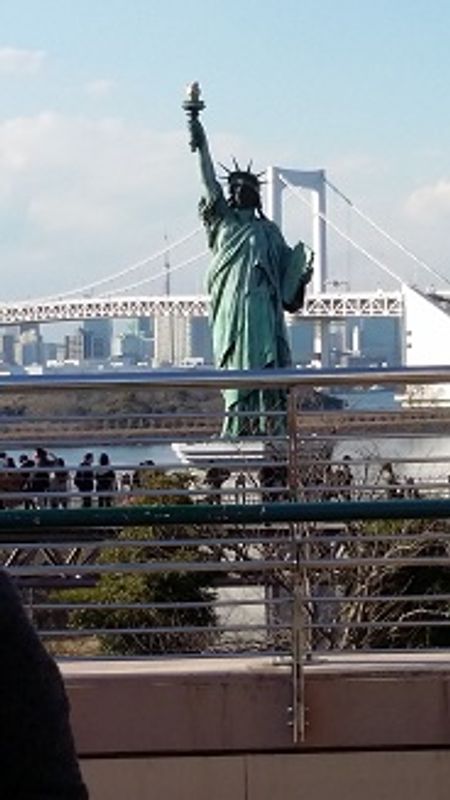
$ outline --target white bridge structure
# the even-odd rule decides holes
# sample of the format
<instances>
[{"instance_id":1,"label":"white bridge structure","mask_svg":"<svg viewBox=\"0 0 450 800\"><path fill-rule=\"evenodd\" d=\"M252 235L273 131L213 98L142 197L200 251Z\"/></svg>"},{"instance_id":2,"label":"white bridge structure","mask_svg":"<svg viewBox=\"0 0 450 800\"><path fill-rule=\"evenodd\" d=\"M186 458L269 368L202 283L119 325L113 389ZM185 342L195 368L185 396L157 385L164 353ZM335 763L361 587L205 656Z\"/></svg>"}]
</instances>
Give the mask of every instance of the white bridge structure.
<instances>
[{"instance_id":1,"label":"white bridge structure","mask_svg":"<svg viewBox=\"0 0 450 800\"><path fill-rule=\"evenodd\" d=\"M208 299L206 295L162 295L164 296L132 297L128 296L108 297L95 297L76 299L37 301L17 301L0 305L0 325L13 325L29 323L45 323L61 321L76 321L111 318L120 319L146 317L150 316L163 317L177 316L186 318L208 316ZM401 317L403 313L403 297L400 291L387 293L378 291L362 293L325 293L307 296L304 308L295 315L315 320L338 319L353 317Z\"/></svg>"},{"instance_id":2,"label":"white bridge structure","mask_svg":"<svg viewBox=\"0 0 450 800\"><path fill-rule=\"evenodd\" d=\"M283 193L288 193L309 209L312 224L309 239L315 254L313 279L307 292L304 308L290 318L298 317L314 321L314 352L319 355L322 366L326 366L329 353L329 321L369 317L399 317L402 321L405 364L416 353L430 352L429 340L424 347L418 344L418 337L437 325L442 332L441 343L448 341L450 334L449 278L440 274L410 251L365 214L335 186L328 180L323 169L308 171L278 167L267 167L266 215L283 228ZM0 326L100 319L152 318L161 321L159 338L173 337L174 325L163 322L164 318L179 320L208 316L208 298L203 295L175 295L171 292L170 277L173 272L192 264L208 255L202 243L202 250L175 264L169 264L169 257L187 244L191 245L202 227L197 227L191 233L154 254L113 274L72 291L38 299L0 303ZM331 190L359 220L413 262L415 270L419 267L445 287L429 296L427 291L408 285L393 268L382 262L329 218L327 214L327 188ZM339 291L345 282L328 279L327 236L328 230L339 236L341 240L389 277L399 288L395 291ZM149 282L165 277L165 294L149 291ZM436 363L450 363L445 344L445 352L440 353ZM152 275L149 264L164 264L162 271ZM420 306L419 326L415 322L416 310Z\"/></svg>"}]
</instances>

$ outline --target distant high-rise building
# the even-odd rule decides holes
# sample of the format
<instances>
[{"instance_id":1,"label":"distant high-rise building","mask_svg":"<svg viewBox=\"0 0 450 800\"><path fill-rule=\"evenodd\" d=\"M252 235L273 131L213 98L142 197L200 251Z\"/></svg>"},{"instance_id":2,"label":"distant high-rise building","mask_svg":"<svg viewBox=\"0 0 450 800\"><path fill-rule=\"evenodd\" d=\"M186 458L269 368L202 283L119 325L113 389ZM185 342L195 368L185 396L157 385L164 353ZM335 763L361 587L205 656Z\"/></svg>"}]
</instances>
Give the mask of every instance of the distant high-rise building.
<instances>
[{"instance_id":1,"label":"distant high-rise building","mask_svg":"<svg viewBox=\"0 0 450 800\"><path fill-rule=\"evenodd\" d=\"M189 318L179 315L173 315L169 316L155 316L155 329L154 362L155 366L169 365L180 366L185 360L191 356L190 347L191 342L190 331L191 326Z\"/></svg>"},{"instance_id":2,"label":"distant high-rise building","mask_svg":"<svg viewBox=\"0 0 450 800\"><path fill-rule=\"evenodd\" d=\"M372 365L379 365L396 366L400 365L402 361L401 344L401 320L398 318L364 318L359 321L360 335L359 344L362 358L365 364Z\"/></svg>"},{"instance_id":3,"label":"distant high-rise building","mask_svg":"<svg viewBox=\"0 0 450 800\"><path fill-rule=\"evenodd\" d=\"M314 323L310 321L305 321L298 317L292 317L288 319L288 331L291 347L293 363L297 365L306 365L310 363L314 357Z\"/></svg>"},{"instance_id":4,"label":"distant high-rise building","mask_svg":"<svg viewBox=\"0 0 450 800\"><path fill-rule=\"evenodd\" d=\"M2 333L0 336L0 357L2 362L9 365L15 365L15 345L16 339L14 334Z\"/></svg>"},{"instance_id":5,"label":"distant high-rise building","mask_svg":"<svg viewBox=\"0 0 450 800\"><path fill-rule=\"evenodd\" d=\"M25 323L20 325L18 340L15 341L15 362L24 366L30 366L36 364L42 364L43 360L43 340L40 331L39 325L35 323Z\"/></svg>"},{"instance_id":6,"label":"distant high-rise building","mask_svg":"<svg viewBox=\"0 0 450 800\"><path fill-rule=\"evenodd\" d=\"M190 346L190 357L195 358L201 358L205 364L213 364L213 356L211 331L209 321L206 317L191 317Z\"/></svg>"},{"instance_id":7,"label":"distant high-rise building","mask_svg":"<svg viewBox=\"0 0 450 800\"><path fill-rule=\"evenodd\" d=\"M58 354L58 349L59 345L54 342L43 342L43 360L45 364L50 361L57 362Z\"/></svg>"},{"instance_id":8,"label":"distant high-rise building","mask_svg":"<svg viewBox=\"0 0 450 800\"><path fill-rule=\"evenodd\" d=\"M111 347L113 328L112 320L108 319L93 319L84 321L82 330L84 343L83 348L83 356L85 360L98 360L102 361L110 359L111 353Z\"/></svg>"},{"instance_id":9,"label":"distant high-rise building","mask_svg":"<svg viewBox=\"0 0 450 800\"><path fill-rule=\"evenodd\" d=\"M80 328L76 333L65 336L64 343L65 351L64 356L65 360L77 362L81 363L83 361L84 341L83 333Z\"/></svg>"},{"instance_id":10,"label":"distant high-rise building","mask_svg":"<svg viewBox=\"0 0 450 800\"><path fill-rule=\"evenodd\" d=\"M136 364L139 362L145 362L150 363L153 355L153 339L142 337L132 333L126 333L119 337L119 351L116 355L125 361L131 364Z\"/></svg>"},{"instance_id":11,"label":"distant high-rise building","mask_svg":"<svg viewBox=\"0 0 450 800\"><path fill-rule=\"evenodd\" d=\"M154 332L154 321L152 317L141 317L137 319L137 335L138 335L144 338L153 338Z\"/></svg>"}]
</instances>

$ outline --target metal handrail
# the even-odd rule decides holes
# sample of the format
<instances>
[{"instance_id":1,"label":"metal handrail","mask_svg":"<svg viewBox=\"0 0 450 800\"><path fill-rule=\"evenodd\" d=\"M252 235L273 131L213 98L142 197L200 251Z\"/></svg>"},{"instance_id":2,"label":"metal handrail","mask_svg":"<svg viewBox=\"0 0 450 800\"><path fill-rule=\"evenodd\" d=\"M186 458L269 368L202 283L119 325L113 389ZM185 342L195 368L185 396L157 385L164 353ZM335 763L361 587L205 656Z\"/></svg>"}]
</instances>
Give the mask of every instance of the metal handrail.
<instances>
[{"instance_id":1,"label":"metal handrail","mask_svg":"<svg viewBox=\"0 0 450 800\"><path fill-rule=\"evenodd\" d=\"M450 449L438 457L440 468L431 473L435 455L393 454L388 461L403 473L396 482L396 491L422 493L389 499L389 485L379 483L376 472L387 458L381 453L357 453L351 462L355 477L350 487L327 480L327 470L345 466L343 442L359 442L367 434L380 440L437 437L450 427L450 408L433 406L429 415L422 407L392 412L331 410L298 411L298 399L304 391L319 386L337 390L375 384L397 388L423 384L450 384L450 367L324 371L302 370L268 370L244 373L198 370L72 376L0 376L3 394L81 390L200 389L215 393L228 388L287 389L289 396L285 428L275 436L258 434L255 448L250 438L208 437L206 421L221 419L221 413L137 413L113 415L112 423L127 424L168 420L173 427L133 429L129 442L207 442L206 454L189 463L171 462L152 466L124 462L110 465L117 473L140 471L148 477L160 476L160 483L89 493L90 508L82 507L84 495L73 486L74 464L62 469L71 476L64 492L33 489L7 491L7 476L20 476L21 468L0 468L0 557L21 588L30 613L51 648L64 654L64 639L95 645L122 637L145 648L151 657L178 655L275 654L292 664L294 735L300 739L305 725L304 670L307 657L320 653L361 652L390 638L391 653L402 637L446 632L450 585L435 585L436 593L424 594L413 584L411 594L382 578L431 569L450 573L450 483L446 483L446 467L450 462ZM209 595L197 599L144 596L141 603L119 593L101 594L107 582L166 580L167 575L193 580L206 575ZM32 441L33 427L61 445L74 441L74 432L60 440L63 419L47 416L0 418L8 429L3 446L10 450L17 434L19 442ZM69 424L86 425L85 441L103 445L119 441L106 431L92 430L96 423L108 424L108 414L69 418ZM221 484L208 483L208 468L219 465L229 475ZM279 485L263 482L271 468L282 472ZM407 477L413 464L422 466L412 490ZM175 471L184 473L185 482L164 487ZM30 468L34 475L58 472L58 467ZM202 624L201 614L210 611L214 624ZM103 497L117 505L98 507ZM177 437L177 419L183 418L183 429ZM59 499L70 507L51 508ZM266 418L277 419L278 412L267 411Z\"/></svg>"},{"instance_id":2,"label":"metal handrail","mask_svg":"<svg viewBox=\"0 0 450 800\"><path fill-rule=\"evenodd\" d=\"M450 517L450 498L420 499L377 500L301 502L276 502L241 505L180 504L176 505L136 505L123 507L58 509L3 509L0 515L0 530L18 530L91 527L132 527L140 525L225 524L258 524L284 522L329 522L357 520L404 519L444 519Z\"/></svg>"},{"instance_id":3,"label":"metal handrail","mask_svg":"<svg viewBox=\"0 0 450 800\"><path fill-rule=\"evenodd\" d=\"M126 372L101 374L25 376L19 375L0 376L0 387L1 391L20 392L66 389L104 389L136 387L157 388L165 388L169 385L174 388L213 388L220 389L246 387L251 386L255 388L306 387L336 387L407 384L414 385L444 383L450 381L450 365L421 367L324 370L279 369L238 371L234 370L194 370L189 368L169 371L158 370L141 373Z\"/></svg>"}]
</instances>

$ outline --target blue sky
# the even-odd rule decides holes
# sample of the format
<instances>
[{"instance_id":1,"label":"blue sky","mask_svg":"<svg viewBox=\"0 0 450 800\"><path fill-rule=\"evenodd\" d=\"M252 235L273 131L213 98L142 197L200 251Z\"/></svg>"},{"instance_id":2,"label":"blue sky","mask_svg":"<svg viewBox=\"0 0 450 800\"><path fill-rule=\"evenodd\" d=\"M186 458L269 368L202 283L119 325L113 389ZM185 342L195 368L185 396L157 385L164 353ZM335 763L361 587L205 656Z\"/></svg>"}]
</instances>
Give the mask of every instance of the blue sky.
<instances>
[{"instance_id":1,"label":"blue sky","mask_svg":"<svg viewBox=\"0 0 450 800\"><path fill-rule=\"evenodd\" d=\"M134 0L17 0L0 8L0 257L2 265L2 300L50 295L94 282L162 249L165 234L174 242L195 228L199 185L194 156L188 151L181 103L186 82L200 80L207 106L203 117L216 160L228 162L232 153L243 160L252 157L258 169L272 163L302 169L321 167L356 204L438 270L450 276L446 261L450 246L450 159L449 154L450 4L441 0L335 0L313 0L197 2ZM336 199L330 197L329 212L346 231L407 279L417 279L413 266L367 232ZM359 257L330 236L330 274L358 288L388 283ZM173 274L173 291L201 291L205 260ZM286 201L287 236L309 238L308 219L293 198ZM193 250L179 251L171 256L174 266L205 247L200 235ZM137 292L161 291L162 281L140 286ZM147 269L158 272L161 265L157 258ZM130 276L138 283L144 272Z\"/></svg>"}]
</instances>

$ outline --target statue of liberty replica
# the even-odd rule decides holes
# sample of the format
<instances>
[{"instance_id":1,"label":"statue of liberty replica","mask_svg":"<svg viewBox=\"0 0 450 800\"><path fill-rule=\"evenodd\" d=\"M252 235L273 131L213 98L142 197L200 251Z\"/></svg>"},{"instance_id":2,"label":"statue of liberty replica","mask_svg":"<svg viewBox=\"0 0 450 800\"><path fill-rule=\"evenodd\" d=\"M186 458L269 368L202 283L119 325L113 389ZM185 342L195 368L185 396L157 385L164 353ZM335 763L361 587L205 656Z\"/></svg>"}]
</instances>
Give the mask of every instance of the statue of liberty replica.
<instances>
[{"instance_id":1,"label":"statue of liberty replica","mask_svg":"<svg viewBox=\"0 0 450 800\"><path fill-rule=\"evenodd\" d=\"M227 198L215 172L204 129L199 119L199 113L204 107L198 84L194 83L188 87L186 100L183 105L188 117L191 150L198 154L203 193L199 206L212 256L207 275L207 289L210 300L210 316L215 364L218 369L239 370L285 369L293 364L283 311L294 312L302 306L306 287L312 276L313 253L300 241L293 249L287 245L279 228L263 214L261 196L261 176L234 163L234 169L227 169L224 178L228 186ZM287 397L285 390L244 388L224 390L225 418L222 435L234 437L255 435L276 436L285 434Z\"/></svg>"}]
</instances>

